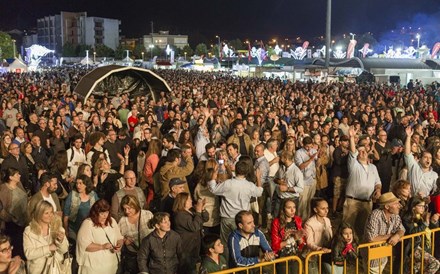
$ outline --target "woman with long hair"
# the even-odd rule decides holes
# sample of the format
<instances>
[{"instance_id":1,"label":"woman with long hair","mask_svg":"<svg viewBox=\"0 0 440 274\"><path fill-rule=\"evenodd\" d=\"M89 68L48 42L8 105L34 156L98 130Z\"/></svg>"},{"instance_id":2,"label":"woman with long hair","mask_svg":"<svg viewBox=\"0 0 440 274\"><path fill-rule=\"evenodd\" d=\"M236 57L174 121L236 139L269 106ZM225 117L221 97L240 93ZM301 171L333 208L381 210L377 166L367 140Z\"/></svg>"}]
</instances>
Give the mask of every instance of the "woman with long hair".
<instances>
[{"instance_id":1,"label":"woman with long hair","mask_svg":"<svg viewBox=\"0 0 440 274\"><path fill-rule=\"evenodd\" d=\"M271 231L271 246L274 253L278 255L278 257L284 257L298 255L302 250L305 245L305 234L302 225L302 219L296 215L296 205L294 199L290 198L282 200L279 216L273 220ZM276 265L277 273L286 273L286 263L281 263ZM297 273L298 269L298 265L293 262L289 262L289 273Z\"/></svg>"},{"instance_id":2,"label":"woman with long hair","mask_svg":"<svg viewBox=\"0 0 440 274\"><path fill-rule=\"evenodd\" d=\"M108 162L105 158L101 157L96 160L94 168L94 175L96 180L95 184L96 188L95 189L97 193L99 198L104 199L110 203L113 196L118 190L124 187L125 183L123 176L125 170L124 166L124 162L122 162L119 172L113 170Z\"/></svg>"},{"instance_id":3,"label":"woman with long hair","mask_svg":"<svg viewBox=\"0 0 440 274\"><path fill-rule=\"evenodd\" d=\"M36 163L32 155L32 152L33 148L31 143L26 141L20 144L20 151L25 158L27 166L29 173L29 179L31 186L31 191L32 195L39 191L39 188L37 188L37 180L38 182L37 174Z\"/></svg>"},{"instance_id":4,"label":"woman with long hair","mask_svg":"<svg viewBox=\"0 0 440 274\"><path fill-rule=\"evenodd\" d=\"M61 127L57 127L55 128L54 128L52 137L50 139L50 145L53 152L53 154L55 154L59 151L67 150L66 149L66 147L68 143L68 139L64 137L64 131Z\"/></svg>"},{"instance_id":5,"label":"woman with long hair","mask_svg":"<svg viewBox=\"0 0 440 274\"><path fill-rule=\"evenodd\" d=\"M51 162L49 166L49 171L57 176L58 188L56 192L60 200L63 201L67 198L68 193L70 192L72 188L71 183L73 182L74 178L68 174L68 166L67 151L63 150L57 152L53 157Z\"/></svg>"},{"instance_id":6,"label":"woman with long hair","mask_svg":"<svg viewBox=\"0 0 440 274\"><path fill-rule=\"evenodd\" d=\"M428 232L424 242L421 236L416 236L413 242L411 240L404 242L405 248L404 246L405 271L409 271L413 268L416 273L421 273L432 274L437 273L440 267L440 261L430 254L431 244L433 239L429 229L438 227L439 215L437 212L431 216L424 199L415 195L414 197L410 198L407 205L407 209L402 218L402 223L405 228L405 235L409 235L424 232ZM421 270L421 263L423 257L423 270ZM412 263L412 259L415 261ZM423 242L424 246L422 247Z\"/></svg>"},{"instance_id":7,"label":"woman with long hair","mask_svg":"<svg viewBox=\"0 0 440 274\"><path fill-rule=\"evenodd\" d=\"M214 119L214 122L212 126L211 135L212 138L211 138L215 144L222 139L226 139L227 136L229 131L222 118L220 115L216 115Z\"/></svg>"},{"instance_id":8,"label":"woman with long hair","mask_svg":"<svg viewBox=\"0 0 440 274\"><path fill-rule=\"evenodd\" d=\"M161 153L162 149L162 144L160 140L156 139L152 139L148 145L148 149L145 156L145 164L143 170L143 175L145 179L146 185L140 185L140 187L146 190L146 197L148 206L154 197L154 183L153 176L159 163Z\"/></svg>"},{"instance_id":9,"label":"woman with long hair","mask_svg":"<svg viewBox=\"0 0 440 274\"><path fill-rule=\"evenodd\" d=\"M86 175L87 177L92 178L92 170L91 166L85 163L83 163L78 167L77 178L82 175Z\"/></svg>"},{"instance_id":10,"label":"woman with long hair","mask_svg":"<svg viewBox=\"0 0 440 274\"><path fill-rule=\"evenodd\" d=\"M358 256L357 249L359 242L357 237L354 233L354 229L350 224L343 222L339 227L337 232L335 236L332 241L332 262L334 263L333 270L335 274L344 274L344 262L346 262L346 267L354 265L356 260ZM345 273L350 273L347 269Z\"/></svg>"},{"instance_id":11,"label":"woman with long hair","mask_svg":"<svg viewBox=\"0 0 440 274\"><path fill-rule=\"evenodd\" d=\"M178 140L179 145L181 146L187 143L191 143L194 147L194 142L190 131L188 130L183 130Z\"/></svg>"},{"instance_id":12,"label":"woman with long hair","mask_svg":"<svg viewBox=\"0 0 440 274\"><path fill-rule=\"evenodd\" d=\"M65 202L63 213L64 213L63 226L66 231L69 238L76 241L76 237L82 223L84 219L86 219L89 214L90 210L93 205L98 199L97 194L93 191L94 187L90 177L84 174L78 176L75 181L74 188L68 195Z\"/></svg>"},{"instance_id":13,"label":"woman with long hair","mask_svg":"<svg viewBox=\"0 0 440 274\"><path fill-rule=\"evenodd\" d=\"M219 196L214 195L209 189L207 183L212 177L212 172L217 172L218 168L217 162L213 159L210 159L204 163L203 174L200 179L195 188L194 193L194 197L196 201L200 200L200 199L205 201L205 209L208 213L209 217L207 221L203 223L204 233L211 233L220 234L220 200Z\"/></svg>"},{"instance_id":14,"label":"woman with long hair","mask_svg":"<svg viewBox=\"0 0 440 274\"><path fill-rule=\"evenodd\" d=\"M50 263L49 256L53 260L60 262L64 259L64 255L68 250L68 241L59 216L55 214L52 204L42 199L36 206L32 213L32 219L30 223L26 228L24 232L23 246L27 261L28 274L38 274L42 273L47 263Z\"/></svg>"},{"instance_id":15,"label":"woman with long hair","mask_svg":"<svg viewBox=\"0 0 440 274\"><path fill-rule=\"evenodd\" d=\"M78 233L77 238L76 255L80 274L103 274L116 273L120 259L120 253L124 239L117 223L110 215L110 206L106 200L100 199L94 204L90 210L89 217L83 221Z\"/></svg>"},{"instance_id":16,"label":"woman with long hair","mask_svg":"<svg viewBox=\"0 0 440 274\"><path fill-rule=\"evenodd\" d=\"M0 211L0 218L4 228L3 232L11 237L12 243L16 248L13 252L13 255L19 255L23 258L23 232L27 222L27 203L28 199L27 194L20 180L21 176L18 170L14 168L9 168L2 172L2 184L0 184L0 203L3 207Z\"/></svg>"},{"instance_id":17,"label":"woman with long hair","mask_svg":"<svg viewBox=\"0 0 440 274\"><path fill-rule=\"evenodd\" d=\"M1 161L6 158L9 154L9 150L8 148L9 146L12 142L12 138L10 134L5 133L2 137L0 141L0 159L2 159Z\"/></svg>"},{"instance_id":18,"label":"woman with long hair","mask_svg":"<svg viewBox=\"0 0 440 274\"><path fill-rule=\"evenodd\" d=\"M208 214L204 208L205 200L199 199L193 208L193 202L190 194L183 192L177 195L173 206L174 230L181 236L182 242L182 246L184 246L186 252L182 254L181 273L196 273L195 265L201 261L200 256L201 239L203 226L203 222L208 220Z\"/></svg>"},{"instance_id":19,"label":"woman with long hair","mask_svg":"<svg viewBox=\"0 0 440 274\"><path fill-rule=\"evenodd\" d=\"M172 230L171 229L170 214L162 212L157 212L148 223L148 227L155 230L143 239L139 250L137 260L140 273L148 273L163 274L176 273L178 270L179 262L182 256L182 240L178 233Z\"/></svg>"},{"instance_id":20,"label":"woman with long hair","mask_svg":"<svg viewBox=\"0 0 440 274\"><path fill-rule=\"evenodd\" d=\"M148 227L148 222L153 218L153 214L150 211L141 209L137 196L127 195L122 198L120 206L124 213L118 223L122 234L124 238L124 245L122 249L122 266L124 273L136 274L140 272L137 265L137 253L141 243L144 238L154 230Z\"/></svg>"}]
</instances>

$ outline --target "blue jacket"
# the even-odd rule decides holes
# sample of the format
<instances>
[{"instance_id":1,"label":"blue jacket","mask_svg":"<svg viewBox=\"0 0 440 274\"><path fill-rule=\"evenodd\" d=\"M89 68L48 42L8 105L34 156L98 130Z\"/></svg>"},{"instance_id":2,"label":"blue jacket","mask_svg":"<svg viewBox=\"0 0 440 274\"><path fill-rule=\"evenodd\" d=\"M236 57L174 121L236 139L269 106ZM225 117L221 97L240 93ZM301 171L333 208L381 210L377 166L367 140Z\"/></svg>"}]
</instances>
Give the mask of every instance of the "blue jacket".
<instances>
[{"instance_id":1,"label":"blue jacket","mask_svg":"<svg viewBox=\"0 0 440 274\"><path fill-rule=\"evenodd\" d=\"M228 246L230 255L230 261L233 267L251 266L258 263L260 253L260 249L264 252L273 252L266 238L262 232L257 229L256 228L254 233L250 235L247 239L242 235L238 229L236 229L230 234L228 242Z\"/></svg>"}]
</instances>

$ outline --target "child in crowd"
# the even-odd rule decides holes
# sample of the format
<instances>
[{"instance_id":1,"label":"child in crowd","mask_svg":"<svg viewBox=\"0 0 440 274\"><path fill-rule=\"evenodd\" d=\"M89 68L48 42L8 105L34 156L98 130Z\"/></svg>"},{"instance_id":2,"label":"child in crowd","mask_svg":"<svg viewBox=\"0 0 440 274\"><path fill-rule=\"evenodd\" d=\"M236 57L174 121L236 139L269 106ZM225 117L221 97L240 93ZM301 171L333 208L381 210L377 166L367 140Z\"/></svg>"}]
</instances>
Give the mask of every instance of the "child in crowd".
<instances>
[{"instance_id":1,"label":"child in crowd","mask_svg":"<svg viewBox=\"0 0 440 274\"><path fill-rule=\"evenodd\" d=\"M226 259L222 255L224 248L223 244L222 244L219 236L215 234L207 234L202 240L202 251L205 256L203 256L200 270L200 274L204 274L211 273L227 269L227 263Z\"/></svg>"},{"instance_id":2,"label":"child in crowd","mask_svg":"<svg viewBox=\"0 0 440 274\"><path fill-rule=\"evenodd\" d=\"M340 274L344 273L344 267L354 264L356 259L358 256L357 251L358 241L351 225L343 222L340 226L332 242L332 251L333 273L336 274ZM349 273L347 269L346 273Z\"/></svg>"}]
</instances>

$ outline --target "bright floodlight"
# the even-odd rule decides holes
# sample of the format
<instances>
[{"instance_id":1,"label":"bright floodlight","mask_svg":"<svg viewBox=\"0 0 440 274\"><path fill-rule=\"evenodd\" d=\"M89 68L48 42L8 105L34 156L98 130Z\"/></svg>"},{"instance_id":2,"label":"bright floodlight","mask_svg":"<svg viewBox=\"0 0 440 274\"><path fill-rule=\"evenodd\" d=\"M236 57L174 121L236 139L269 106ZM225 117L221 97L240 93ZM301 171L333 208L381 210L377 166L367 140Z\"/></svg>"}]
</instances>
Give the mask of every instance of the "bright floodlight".
<instances>
[{"instance_id":1,"label":"bright floodlight","mask_svg":"<svg viewBox=\"0 0 440 274\"><path fill-rule=\"evenodd\" d=\"M420 39L420 34L417 34L416 37L418 39Z\"/></svg>"}]
</instances>

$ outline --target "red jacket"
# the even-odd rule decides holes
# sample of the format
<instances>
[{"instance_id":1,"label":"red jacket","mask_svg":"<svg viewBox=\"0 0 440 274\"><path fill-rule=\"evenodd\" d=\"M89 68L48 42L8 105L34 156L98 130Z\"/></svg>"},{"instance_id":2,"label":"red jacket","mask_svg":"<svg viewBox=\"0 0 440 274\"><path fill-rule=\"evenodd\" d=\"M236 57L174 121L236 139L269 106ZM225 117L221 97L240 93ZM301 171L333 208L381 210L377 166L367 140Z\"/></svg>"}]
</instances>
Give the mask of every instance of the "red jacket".
<instances>
[{"instance_id":1,"label":"red jacket","mask_svg":"<svg viewBox=\"0 0 440 274\"><path fill-rule=\"evenodd\" d=\"M430 205L431 209L433 212L434 213L440 213L440 195L433 195L431 196L430 197L431 202Z\"/></svg>"},{"instance_id":2,"label":"red jacket","mask_svg":"<svg viewBox=\"0 0 440 274\"><path fill-rule=\"evenodd\" d=\"M271 232L271 244L273 252L277 254L280 249L281 249L280 245L284 238L285 234L285 228L281 228L280 226L280 222L279 218L275 218L272 223ZM298 230L302 230L302 219L298 216L294 216L294 220L295 224L298 229ZM303 246L305 246L305 238L303 238L303 243L299 246L299 250L302 250Z\"/></svg>"}]
</instances>

